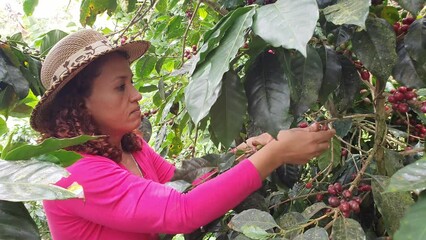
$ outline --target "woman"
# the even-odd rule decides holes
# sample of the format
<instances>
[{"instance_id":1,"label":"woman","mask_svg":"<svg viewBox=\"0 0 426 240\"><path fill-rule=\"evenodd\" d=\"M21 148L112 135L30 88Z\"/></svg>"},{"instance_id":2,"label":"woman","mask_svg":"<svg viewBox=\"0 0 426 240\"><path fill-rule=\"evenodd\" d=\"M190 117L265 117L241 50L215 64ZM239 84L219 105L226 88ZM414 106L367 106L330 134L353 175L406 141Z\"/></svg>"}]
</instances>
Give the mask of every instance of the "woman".
<instances>
[{"instance_id":1,"label":"woman","mask_svg":"<svg viewBox=\"0 0 426 240\"><path fill-rule=\"evenodd\" d=\"M137 41L118 46L111 46L105 37L92 30L83 30L65 37L52 48L46 58L41 71L41 79L47 90L34 110L31 119L31 126L41 133L44 138L53 137L61 138L78 136L82 134L103 135L102 138L69 148L82 154L83 158L67 168L71 175L60 180L57 185L65 188L76 182L83 186L85 199L76 199L45 201L44 205L53 239L158 239L159 233L188 233L221 216L237 205L250 194L261 187L262 181L276 168L284 163L303 164L329 147L329 142L335 131L319 131L317 125L304 129L281 131L276 141L266 134L249 140L250 145L261 144L265 146L250 157L219 176L200 185L188 193L182 194L165 185L173 176L175 168L132 132L139 126L141 113L138 102L141 98L140 93L133 87L130 63L144 54L150 43L143 41Z\"/></svg>"}]
</instances>

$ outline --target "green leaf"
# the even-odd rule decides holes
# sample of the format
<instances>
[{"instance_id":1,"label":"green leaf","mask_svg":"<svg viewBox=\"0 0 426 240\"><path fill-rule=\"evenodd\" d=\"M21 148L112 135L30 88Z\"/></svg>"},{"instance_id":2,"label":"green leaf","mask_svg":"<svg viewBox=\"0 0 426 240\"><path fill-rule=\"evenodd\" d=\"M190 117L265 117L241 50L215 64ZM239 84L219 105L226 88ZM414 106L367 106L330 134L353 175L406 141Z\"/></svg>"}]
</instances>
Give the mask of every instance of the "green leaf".
<instances>
[{"instance_id":1,"label":"green leaf","mask_svg":"<svg viewBox=\"0 0 426 240\"><path fill-rule=\"evenodd\" d=\"M245 5L246 2L243 0L223 0L219 1L225 9L234 9L238 7L240 7L244 5Z\"/></svg>"},{"instance_id":2,"label":"green leaf","mask_svg":"<svg viewBox=\"0 0 426 240\"><path fill-rule=\"evenodd\" d=\"M331 239L352 240L365 240L366 236L360 224L360 223L353 219L349 218L338 217L334 222L331 235Z\"/></svg>"},{"instance_id":3,"label":"green leaf","mask_svg":"<svg viewBox=\"0 0 426 240\"><path fill-rule=\"evenodd\" d=\"M156 10L161 13L166 13L167 9L167 7L168 1L166 0L160 0L156 2L155 8Z\"/></svg>"},{"instance_id":4,"label":"green leaf","mask_svg":"<svg viewBox=\"0 0 426 240\"><path fill-rule=\"evenodd\" d=\"M423 158L411 164L410 164L399 170L391 177L389 185L387 188L387 192L406 191L412 191L416 190L421 191L426 189L426 158Z\"/></svg>"},{"instance_id":5,"label":"green leaf","mask_svg":"<svg viewBox=\"0 0 426 240\"><path fill-rule=\"evenodd\" d=\"M148 55L144 55L143 57L139 59L136 63L135 69L136 77L139 79L143 80L149 76L155 67L157 60L158 59L154 56Z\"/></svg>"},{"instance_id":6,"label":"green leaf","mask_svg":"<svg viewBox=\"0 0 426 240\"><path fill-rule=\"evenodd\" d=\"M51 163L33 160L15 161L8 161L0 160L0 199L10 201L33 201L42 200L65 199L78 197L77 194L52 184L54 184L62 178L69 176L69 173L63 168Z\"/></svg>"},{"instance_id":7,"label":"green leaf","mask_svg":"<svg viewBox=\"0 0 426 240\"><path fill-rule=\"evenodd\" d=\"M323 78L321 87L319 91L319 99L322 104L324 104L328 98L328 97L339 85L341 81L342 77L342 68L336 51L330 48L326 47L327 48L322 48L318 50L322 61L323 71Z\"/></svg>"},{"instance_id":8,"label":"green leaf","mask_svg":"<svg viewBox=\"0 0 426 240\"><path fill-rule=\"evenodd\" d=\"M111 15L115 10L117 6L117 1L115 0L82 0L80 8L80 23L84 26L88 25L92 26L96 20L97 15L103 13L107 10L108 15Z\"/></svg>"},{"instance_id":9,"label":"green leaf","mask_svg":"<svg viewBox=\"0 0 426 240\"><path fill-rule=\"evenodd\" d=\"M389 24L393 25L394 23L399 21L399 14L398 9L392 6L385 6L381 12L381 17L386 20Z\"/></svg>"},{"instance_id":10,"label":"green leaf","mask_svg":"<svg viewBox=\"0 0 426 240\"><path fill-rule=\"evenodd\" d=\"M324 202L317 202L319 203L315 203L307 207L302 213L303 217L306 219L310 219L312 217L321 210L328 207L327 206Z\"/></svg>"},{"instance_id":11,"label":"green leaf","mask_svg":"<svg viewBox=\"0 0 426 240\"><path fill-rule=\"evenodd\" d=\"M13 66L6 63L4 59L0 57L0 83L2 82L13 87L14 91L18 96L21 100L27 96L29 89L29 85L19 69Z\"/></svg>"},{"instance_id":12,"label":"green leaf","mask_svg":"<svg viewBox=\"0 0 426 240\"><path fill-rule=\"evenodd\" d=\"M263 53L257 57L255 61L249 69L246 74L245 88L248 100L248 111L250 116L254 121L255 125L274 136L278 134L279 130L288 129L293 121L293 117L289 114L290 100L290 92L288 84L288 77L284 73L283 67L275 54Z\"/></svg>"},{"instance_id":13,"label":"green leaf","mask_svg":"<svg viewBox=\"0 0 426 240\"><path fill-rule=\"evenodd\" d=\"M426 72L422 71L417 65L410 57L404 43L402 42L397 45L397 53L398 57L397 62L393 69L392 73L394 78L400 83L405 86L415 88L421 88L426 86Z\"/></svg>"},{"instance_id":14,"label":"green leaf","mask_svg":"<svg viewBox=\"0 0 426 240\"><path fill-rule=\"evenodd\" d=\"M274 47L282 47L288 49L296 49L304 56L306 56L306 50L307 42L311 39L319 16L319 12L317 4L315 0L300 0L296 1L290 0L279 0L272 4L265 5L257 9L253 26L254 33L259 36Z\"/></svg>"},{"instance_id":15,"label":"green leaf","mask_svg":"<svg viewBox=\"0 0 426 240\"><path fill-rule=\"evenodd\" d=\"M68 151L61 149L55 151L32 158L33 159L40 161L45 161L49 162L54 163L63 167L67 167L71 165L77 161L78 160L82 158L82 156L76 152Z\"/></svg>"},{"instance_id":16,"label":"green leaf","mask_svg":"<svg viewBox=\"0 0 426 240\"><path fill-rule=\"evenodd\" d=\"M366 31L357 32L354 34L352 42L353 50L366 68L379 80L381 90L385 88L386 82L391 74L397 60L397 55L395 50L396 42L395 34L390 24L383 19L377 18L368 18L366 22Z\"/></svg>"},{"instance_id":17,"label":"green leaf","mask_svg":"<svg viewBox=\"0 0 426 240\"><path fill-rule=\"evenodd\" d=\"M4 155L2 155L3 159L8 160L24 160L54 151L71 146L85 143L87 141L96 139L99 137L95 136L81 135L81 136L70 138L63 139L49 138L45 140L41 143L37 145L24 145L11 150Z\"/></svg>"},{"instance_id":18,"label":"green leaf","mask_svg":"<svg viewBox=\"0 0 426 240\"><path fill-rule=\"evenodd\" d=\"M133 12L136 8L136 4L137 0L118 0L118 4L119 4L121 9L124 11L130 13L128 12Z\"/></svg>"},{"instance_id":19,"label":"green leaf","mask_svg":"<svg viewBox=\"0 0 426 240\"><path fill-rule=\"evenodd\" d=\"M426 232L424 226L426 219L426 198L420 198L414 205L408 208L405 214L400 223L400 228L396 232L393 237L394 240L419 240L426 239Z\"/></svg>"},{"instance_id":20,"label":"green leaf","mask_svg":"<svg viewBox=\"0 0 426 240\"><path fill-rule=\"evenodd\" d=\"M323 78L323 68L321 59L319 55L313 47L307 46L306 58L299 54L297 54L289 59L285 59L291 63L287 64L292 69L285 75L289 76L289 83L291 94L291 104L290 108L294 116L302 116L311 106L313 104L317 102Z\"/></svg>"},{"instance_id":21,"label":"green leaf","mask_svg":"<svg viewBox=\"0 0 426 240\"><path fill-rule=\"evenodd\" d=\"M211 107L216 101L220 93L223 74L229 70L229 62L233 59L244 42L244 36L247 28L251 26L254 13L254 9L250 9L247 13L238 17L221 41L219 46L215 50L209 54L209 58L198 67L195 70L192 76L192 79L186 88L185 93L185 102L189 113L194 123L197 124L207 115Z\"/></svg>"},{"instance_id":22,"label":"green leaf","mask_svg":"<svg viewBox=\"0 0 426 240\"><path fill-rule=\"evenodd\" d=\"M23 4L23 8L25 15L30 16L32 15L35 9L38 4L38 0L24 0Z\"/></svg>"},{"instance_id":23,"label":"green leaf","mask_svg":"<svg viewBox=\"0 0 426 240\"><path fill-rule=\"evenodd\" d=\"M225 148L228 148L235 138L239 136L240 130L243 124L244 118L247 108L247 100L242 83L236 72L232 71L229 71L224 75L221 94L212 108L210 112L211 120L211 126L218 140L223 144Z\"/></svg>"},{"instance_id":24,"label":"green leaf","mask_svg":"<svg viewBox=\"0 0 426 240\"><path fill-rule=\"evenodd\" d=\"M425 6L425 0L396 0L397 3L405 9L407 10L415 16L416 16L419 11Z\"/></svg>"},{"instance_id":25,"label":"green leaf","mask_svg":"<svg viewBox=\"0 0 426 240\"><path fill-rule=\"evenodd\" d=\"M404 215L407 208L414 203L413 199L411 197L410 193L406 192L385 192L386 187L389 183L389 177L383 176L373 176L372 185L372 190L373 194L374 202L377 208L383 217L384 224L387 231L392 236L399 227L400 221Z\"/></svg>"},{"instance_id":26,"label":"green leaf","mask_svg":"<svg viewBox=\"0 0 426 240\"><path fill-rule=\"evenodd\" d=\"M0 201L0 239L29 239L36 240L41 239L37 226L26 208L23 203L19 202Z\"/></svg>"},{"instance_id":27,"label":"green leaf","mask_svg":"<svg viewBox=\"0 0 426 240\"><path fill-rule=\"evenodd\" d=\"M340 113L343 112L352 106L354 103L355 96L359 93L360 83L360 78L358 72L353 63L353 62L343 55L339 55L339 59L342 67L342 78L338 88L336 91L336 95L334 99L337 109Z\"/></svg>"},{"instance_id":28,"label":"green leaf","mask_svg":"<svg viewBox=\"0 0 426 240\"><path fill-rule=\"evenodd\" d=\"M198 178L203 175L208 173L217 167L210 162L203 158L193 158L188 160L182 161L182 165L181 167L176 169L172 181L181 180L183 180L189 183L191 183Z\"/></svg>"},{"instance_id":29,"label":"green leaf","mask_svg":"<svg viewBox=\"0 0 426 240\"><path fill-rule=\"evenodd\" d=\"M323 228L319 227L314 227L310 229L309 229L301 235L296 236L293 240L328 240L329 238L327 231Z\"/></svg>"},{"instance_id":30,"label":"green leaf","mask_svg":"<svg viewBox=\"0 0 426 240\"><path fill-rule=\"evenodd\" d=\"M385 154L384 158L384 162L387 175L387 176L391 176L396 173L395 172L403 167L404 156L396 152L389 149L385 149L384 155Z\"/></svg>"},{"instance_id":31,"label":"green leaf","mask_svg":"<svg viewBox=\"0 0 426 240\"><path fill-rule=\"evenodd\" d=\"M365 22L367 18L369 12L369 8L371 4L371 0L359 0L355 1L349 0L338 0L337 4L326 7L323 11L325 15L326 20L336 25L353 24L361 27L365 29Z\"/></svg>"},{"instance_id":32,"label":"green leaf","mask_svg":"<svg viewBox=\"0 0 426 240\"><path fill-rule=\"evenodd\" d=\"M250 209L242 212L234 216L228 224L230 228L234 230L239 232L243 232L243 228L245 227L254 226L258 228L258 229L267 230L278 226L277 224L271 215L267 212L262 211L255 209Z\"/></svg>"},{"instance_id":33,"label":"green leaf","mask_svg":"<svg viewBox=\"0 0 426 240\"><path fill-rule=\"evenodd\" d=\"M0 116L0 136L8 132L8 129L6 121L2 118Z\"/></svg>"},{"instance_id":34,"label":"green leaf","mask_svg":"<svg viewBox=\"0 0 426 240\"><path fill-rule=\"evenodd\" d=\"M270 234L261 228L257 226L243 226L242 229L243 234L251 239L267 239L268 237L269 236L273 234Z\"/></svg>"},{"instance_id":35,"label":"green leaf","mask_svg":"<svg viewBox=\"0 0 426 240\"><path fill-rule=\"evenodd\" d=\"M68 34L60 30L52 30L44 34L44 35L41 40L40 53L41 56L45 56L55 44L63 38L68 35Z\"/></svg>"},{"instance_id":36,"label":"green leaf","mask_svg":"<svg viewBox=\"0 0 426 240\"><path fill-rule=\"evenodd\" d=\"M343 138L344 137L347 135L352 126L352 119L340 119L333 122L333 127L336 131L336 135Z\"/></svg>"},{"instance_id":37,"label":"green leaf","mask_svg":"<svg viewBox=\"0 0 426 240\"><path fill-rule=\"evenodd\" d=\"M332 160L332 166L330 167L334 168L336 167L340 164L341 158L341 145L340 141L336 138L333 138L332 142L331 147L324 152L319 156L317 158L318 163L318 167L322 170L323 170L329 166Z\"/></svg>"},{"instance_id":38,"label":"green leaf","mask_svg":"<svg viewBox=\"0 0 426 240\"><path fill-rule=\"evenodd\" d=\"M297 212L289 212L279 217L277 221L278 225L284 230L285 230L285 234L284 237L291 239L298 235L303 231L303 227L299 225L305 224L308 220L301 213Z\"/></svg>"},{"instance_id":39,"label":"green leaf","mask_svg":"<svg viewBox=\"0 0 426 240\"><path fill-rule=\"evenodd\" d=\"M411 24L407 33L404 39L405 46L411 58L415 61L420 65L426 64L426 18L422 18L415 21Z\"/></svg>"}]
</instances>

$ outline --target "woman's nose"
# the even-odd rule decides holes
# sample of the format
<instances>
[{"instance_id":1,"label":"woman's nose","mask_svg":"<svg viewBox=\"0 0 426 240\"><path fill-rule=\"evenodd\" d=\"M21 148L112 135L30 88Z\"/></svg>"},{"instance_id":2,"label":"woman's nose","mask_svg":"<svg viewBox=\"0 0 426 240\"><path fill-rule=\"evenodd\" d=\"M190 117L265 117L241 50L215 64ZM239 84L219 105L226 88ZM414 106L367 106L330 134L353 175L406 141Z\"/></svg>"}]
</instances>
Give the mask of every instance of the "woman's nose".
<instances>
[{"instance_id":1,"label":"woman's nose","mask_svg":"<svg viewBox=\"0 0 426 240\"><path fill-rule=\"evenodd\" d=\"M132 102L136 101L136 102L141 100L142 98L142 96L140 92L134 87L133 87L131 95L131 100Z\"/></svg>"}]
</instances>

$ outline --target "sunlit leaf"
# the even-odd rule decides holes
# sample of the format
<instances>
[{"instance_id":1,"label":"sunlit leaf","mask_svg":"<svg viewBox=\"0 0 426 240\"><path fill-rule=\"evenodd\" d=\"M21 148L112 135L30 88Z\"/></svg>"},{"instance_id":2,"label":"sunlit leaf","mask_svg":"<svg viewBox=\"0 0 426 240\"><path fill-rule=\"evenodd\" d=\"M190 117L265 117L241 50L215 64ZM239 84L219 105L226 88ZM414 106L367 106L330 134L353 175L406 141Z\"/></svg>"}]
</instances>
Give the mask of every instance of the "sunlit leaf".
<instances>
[{"instance_id":1,"label":"sunlit leaf","mask_svg":"<svg viewBox=\"0 0 426 240\"><path fill-rule=\"evenodd\" d=\"M10 201L31 201L49 199L48 200L74 198L78 196L74 193L52 184L55 183L63 177L67 177L69 174L65 169L51 163L33 160L17 161L8 161L0 160L0 199Z\"/></svg>"},{"instance_id":2,"label":"sunlit leaf","mask_svg":"<svg viewBox=\"0 0 426 240\"><path fill-rule=\"evenodd\" d=\"M385 192L386 187L389 183L389 177L383 176L374 176L372 183L372 189L375 205L383 217L384 224L387 231L392 235L399 227L400 221L404 215L408 207L414 203L413 199L411 197L410 193L406 192Z\"/></svg>"},{"instance_id":3,"label":"sunlit leaf","mask_svg":"<svg viewBox=\"0 0 426 240\"><path fill-rule=\"evenodd\" d=\"M254 9L250 9L250 10L236 19L231 27L221 41L219 46L209 55L210 57L198 67L195 70L192 76L192 79L186 88L185 93L185 101L187 109L194 123L197 124L208 114L212 105L216 102L221 90L223 74L229 70L229 63L234 58L244 41L244 36L247 28L251 26L254 13Z\"/></svg>"},{"instance_id":4,"label":"sunlit leaf","mask_svg":"<svg viewBox=\"0 0 426 240\"><path fill-rule=\"evenodd\" d=\"M142 81L149 76L155 67L157 60L158 59L154 56L148 55L144 55L143 57L136 61L135 72L137 78L141 79Z\"/></svg>"},{"instance_id":5,"label":"sunlit leaf","mask_svg":"<svg viewBox=\"0 0 426 240\"><path fill-rule=\"evenodd\" d=\"M41 40L40 53L41 56L45 56L55 44L63 38L68 35L68 34L60 30L52 30L44 34L44 35Z\"/></svg>"},{"instance_id":6,"label":"sunlit leaf","mask_svg":"<svg viewBox=\"0 0 426 240\"><path fill-rule=\"evenodd\" d=\"M257 9L253 26L254 33L259 36L274 47L282 47L288 49L294 49L299 51L304 56L306 56L306 47L313 34L319 15L318 7L315 0L300 0L296 1L290 0L279 0L272 4L265 5Z\"/></svg>"},{"instance_id":7,"label":"sunlit leaf","mask_svg":"<svg viewBox=\"0 0 426 240\"><path fill-rule=\"evenodd\" d=\"M250 209L245 211L244 211L234 216L229 223L229 227L236 231L243 232L243 227L255 226L263 230L267 230L278 226L277 224L271 215L267 212L262 211L255 209Z\"/></svg>"},{"instance_id":8,"label":"sunlit leaf","mask_svg":"<svg viewBox=\"0 0 426 240\"><path fill-rule=\"evenodd\" d=\"M365 21L368 15L369 11L369 7L371 4L371 0L359 0L355 1L349 0L338 0L337 4L326 7L323 11L327 20L337 25L348 24L353 24L361 27L365 29Z\"/></svg>"},{"instance_id":9,"label":"sunlit leaf","mask_svg":"<svg viewBox=\"0 0 426 240\"><path fill-rule=\"evenodd\" d=\"M23 8L25 15L30 16L32 15L35 9L38 4L38 0L24 0L23 3Z\"/></svg>"},{"instance_id":10,"label":"sunlit leaf","mask_svg":"<svg viewBox=\"0 0 426 240\"><path fill-rule=\"evenodd\" d=\"M80 23L84 26L88 25L92 26L96 20L97 15L104 13L106 10L109 15L110 15L114 12L117 6L117 1L115 0L83 0L81 1L80 12Z\"/></svg>"},{"instance_id":11,"label":"sunlit leaf","mask_svg":"<svg viewBox=\"0 0 426 240\"><path fill-rule=\"evenodd\" d=\"M386 190L390 192L403 191L412 191L416 190L420 191L426 189L426 158L423 158L399 170L391 177L390 182Z\"/></svg>"}]
</instances>

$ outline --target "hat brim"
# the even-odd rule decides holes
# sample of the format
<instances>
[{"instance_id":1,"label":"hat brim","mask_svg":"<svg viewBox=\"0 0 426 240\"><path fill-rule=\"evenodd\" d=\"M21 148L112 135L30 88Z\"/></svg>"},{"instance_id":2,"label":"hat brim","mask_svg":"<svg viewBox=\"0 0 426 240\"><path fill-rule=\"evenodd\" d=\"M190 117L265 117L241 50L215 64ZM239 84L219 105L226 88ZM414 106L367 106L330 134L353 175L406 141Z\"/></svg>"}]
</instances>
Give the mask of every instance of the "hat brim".
<instances>
[{"instance_id":1,"label":"hat brim","mask_svg":"<svg viewBox=\"0 0 426 240\"><path fill-rule=\"evenodd\" d=\"M79 62L77 66L71 72L61 75L45 92L33 110L30 117L30 124L32 128L42 133L44 128L41 124L46 121L43 118L43 114L44 112L55 98L58 92L72 79L81 71L86 67L92 62L100 57L108 54L113 52L122 51L127 53L129 57L129 62L131 63L139 58L145 54L149 47L151 43L141 40L125 43L125 44L113 47L101 53L93 55L83 61Z\"/></svg>"}]
</instances>

